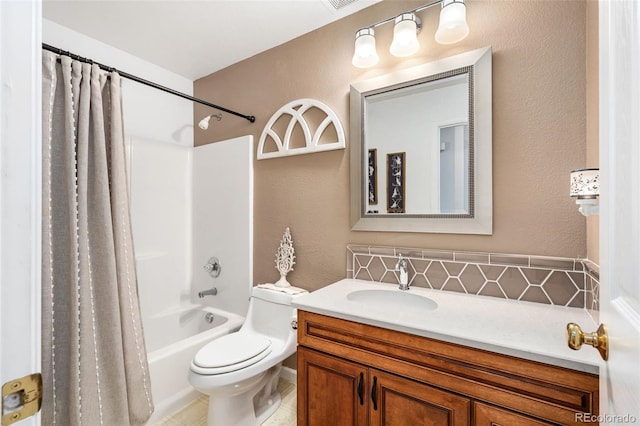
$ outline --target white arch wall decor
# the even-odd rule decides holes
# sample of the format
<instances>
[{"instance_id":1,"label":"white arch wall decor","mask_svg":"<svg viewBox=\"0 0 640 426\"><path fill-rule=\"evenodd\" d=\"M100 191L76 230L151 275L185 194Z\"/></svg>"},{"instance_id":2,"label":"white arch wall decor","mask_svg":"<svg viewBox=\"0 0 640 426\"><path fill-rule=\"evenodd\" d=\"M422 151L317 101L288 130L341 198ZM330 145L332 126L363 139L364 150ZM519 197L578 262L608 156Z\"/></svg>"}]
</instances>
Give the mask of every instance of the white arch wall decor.
<instances>
[{"instance_id":1,"label":"white arch wall decor","mask_svg":"<svg viewBox=\"0 0 640 426\"><path fill-rule=\"evenodd\" d=\"M318 100L305 98L292 101L280 108L268 121L260 137L257 154L258 160L340 149L344 149L346 145L343 128L336 114L326 105ZM313 133L303 114L312 109L315 108L327 115L320 123ZM291 147L291 139L297 124L304 135L305 145L298 147ZM273 125L285 116L290 116L284 135L280 135ZM334 127L338 140L320 143L321 138L325 131L330 130L330 126ZM277 151L265 151L265 143L269 140L276 145Z\"/></svg>"}]
</instances>

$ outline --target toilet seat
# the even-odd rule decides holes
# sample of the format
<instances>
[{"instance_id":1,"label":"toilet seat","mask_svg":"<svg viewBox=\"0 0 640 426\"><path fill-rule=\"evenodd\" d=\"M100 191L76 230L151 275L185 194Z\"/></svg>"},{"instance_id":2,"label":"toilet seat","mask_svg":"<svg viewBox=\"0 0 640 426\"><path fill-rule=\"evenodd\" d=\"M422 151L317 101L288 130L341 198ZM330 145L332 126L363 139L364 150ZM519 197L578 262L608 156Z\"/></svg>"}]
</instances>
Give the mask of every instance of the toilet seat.
<instances>
[{"instance_id":1,"label":"toilet seat","mask_svg":"<svg viewBox=\"0 0 640 426\"><path fill-rule=\"evenodd\" d=\"M197 352L192 362L192 370L197 373L210 375L226 373L242 369L256 363L267 356L271 351L271 341L264 336L253 334L236 332L226 335L214 340L206 345Z\"/></svg>"}]
</instances>

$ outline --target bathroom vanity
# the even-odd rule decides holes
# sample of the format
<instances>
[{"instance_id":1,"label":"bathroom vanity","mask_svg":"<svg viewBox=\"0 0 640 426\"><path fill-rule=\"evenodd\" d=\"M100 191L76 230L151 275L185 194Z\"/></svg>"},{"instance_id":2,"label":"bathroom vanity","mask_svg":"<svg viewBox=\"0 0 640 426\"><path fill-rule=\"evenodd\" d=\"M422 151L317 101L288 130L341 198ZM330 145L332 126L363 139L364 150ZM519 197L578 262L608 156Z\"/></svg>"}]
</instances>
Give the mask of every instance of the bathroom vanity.
<instances>
[{"instance_id":1,"label":"bathroom vanity","mask_svg":"<svg viewBox=\"0 0 640 426\"><path fill-rule=\"evenodd\" d=\"M596 415L598 411L598 357L590 352L575 353L566 347L563 321L581 321L590 327L588 316L584 310L419 289L402 292L395 286L358 280L346 279L298 299L295 303L298 309L298 425L423 425L517 425L582 424L587 412Z\"/></svg>"}]
</instances>

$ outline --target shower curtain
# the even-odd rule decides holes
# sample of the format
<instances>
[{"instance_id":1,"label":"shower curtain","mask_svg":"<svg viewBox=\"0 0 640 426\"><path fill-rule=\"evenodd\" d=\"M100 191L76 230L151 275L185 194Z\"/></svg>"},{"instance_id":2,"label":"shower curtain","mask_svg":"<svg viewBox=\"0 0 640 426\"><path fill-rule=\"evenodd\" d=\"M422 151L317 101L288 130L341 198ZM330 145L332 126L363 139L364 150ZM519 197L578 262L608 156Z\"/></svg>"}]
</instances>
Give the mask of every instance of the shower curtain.
<instances>
[{"instance_id":1,"label":"shower curtain","mask_svg":"<svg viewBox=\"0 0 640 426\"><path fill-rule=\"evenodd\" d=\"M43 425L103 425L108 426L143 425L153 411L146 351L140 314L129 210L119 74L112 72L106 76L97 65L83 63L43 51L43 148L42 313Z\"/></svg>"}]
</instances>

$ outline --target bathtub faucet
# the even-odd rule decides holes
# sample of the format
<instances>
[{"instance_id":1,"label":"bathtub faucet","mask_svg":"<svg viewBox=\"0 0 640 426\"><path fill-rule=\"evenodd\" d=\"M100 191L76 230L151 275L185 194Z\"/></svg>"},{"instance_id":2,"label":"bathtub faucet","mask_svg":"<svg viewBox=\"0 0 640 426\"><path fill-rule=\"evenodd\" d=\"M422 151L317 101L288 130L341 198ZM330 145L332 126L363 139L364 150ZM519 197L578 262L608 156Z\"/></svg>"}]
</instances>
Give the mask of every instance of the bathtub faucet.
<instances>
[{"instance_id":1,"label":"bathtub faucet","mask_svg":"<svg viewBox=\"0 0 640 426\"><path fill-rule=\"evenodd\" d=\"M201 298L208 295L214 296L217 295L217 288L213 287L215 288L213 288L209 290L201 291L198 293L198 297Z\"/></svg>"}]
</instances>

